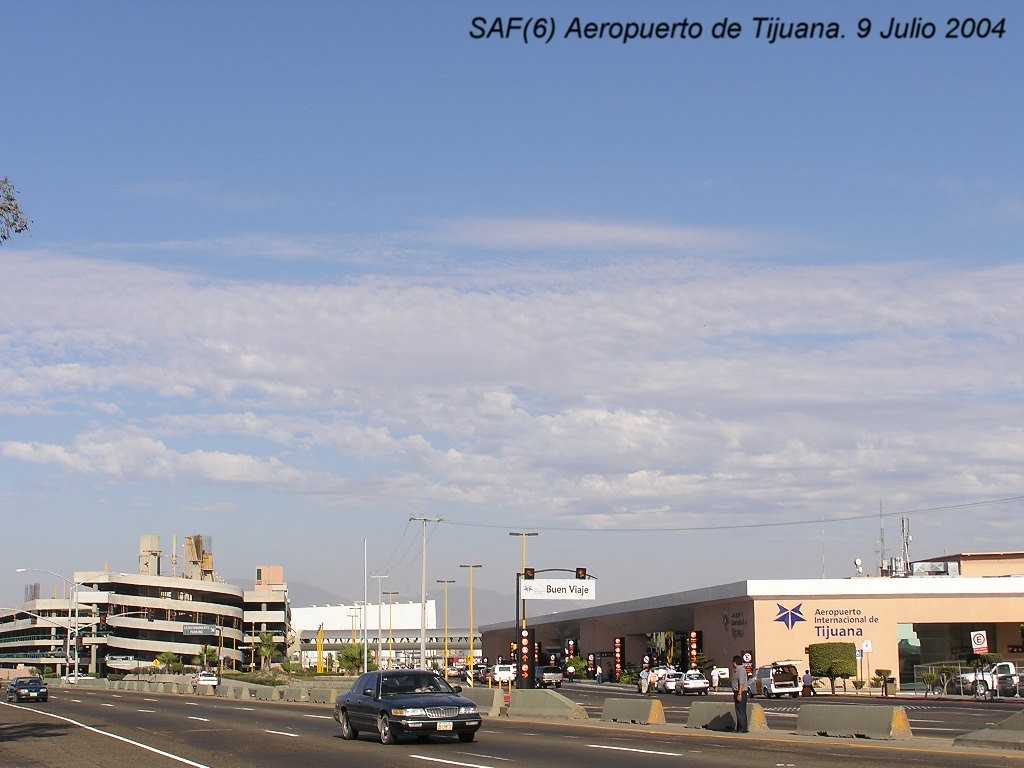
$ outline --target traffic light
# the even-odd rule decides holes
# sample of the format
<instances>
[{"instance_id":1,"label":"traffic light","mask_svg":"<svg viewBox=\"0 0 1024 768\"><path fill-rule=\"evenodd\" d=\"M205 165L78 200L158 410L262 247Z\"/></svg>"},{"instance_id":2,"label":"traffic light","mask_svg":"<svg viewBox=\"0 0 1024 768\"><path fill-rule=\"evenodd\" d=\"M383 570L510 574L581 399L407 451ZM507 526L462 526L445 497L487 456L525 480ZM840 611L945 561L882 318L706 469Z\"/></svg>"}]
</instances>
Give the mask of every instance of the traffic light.
<instances>
[{"instance_id":1,"label":"traffic light","mask_svg":"<svg viewBox=\"0 0 1024 768\"><path fill-rule=\"evenodd\" d=\"M587 569L584 567L577 567L575 570L575 579L587 579Z\"/></svg>"},{"instance_id":2,"label":"traffic light","mask_svg":"<svg viewBox=\"0 0 1024 768\"><path fill-rule=\"evenodd\" d=\"M524 567L523 578L527 580L531 580L535 578L535 568L529 567Z\"/></svg>"}]
</instances>

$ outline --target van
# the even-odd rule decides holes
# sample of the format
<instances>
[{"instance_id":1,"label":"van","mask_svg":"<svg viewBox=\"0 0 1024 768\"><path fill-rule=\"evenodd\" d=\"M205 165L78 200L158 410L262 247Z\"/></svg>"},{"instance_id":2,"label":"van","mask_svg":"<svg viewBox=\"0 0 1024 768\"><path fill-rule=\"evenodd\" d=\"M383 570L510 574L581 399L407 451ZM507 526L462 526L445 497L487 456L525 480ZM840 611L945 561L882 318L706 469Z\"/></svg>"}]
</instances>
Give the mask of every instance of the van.
<instances>
[{"instance_id":1,"label":"van","mask_svg":"<svg viewBox=\"0 0 1024 768\"><path fill-rule=\"evenodd\" d=\"M515 681L516 677L516 664L495 664L491 671L491 680L498 685L509 684Z\"/></svg>"},{"instance_id":2,"label":"van","mask_svg":"<svg viewBox=\"0 0 1024 768\"><path fill-rule=\"evenodd\" d=\"M759 695L769 698L773 697L778 698L786 694L792 697L798 697L802 689L801 677L795 662L782 661L759 667L755 670L750 683L751 694L755 696Z\"/></svg>"}]
</instances>

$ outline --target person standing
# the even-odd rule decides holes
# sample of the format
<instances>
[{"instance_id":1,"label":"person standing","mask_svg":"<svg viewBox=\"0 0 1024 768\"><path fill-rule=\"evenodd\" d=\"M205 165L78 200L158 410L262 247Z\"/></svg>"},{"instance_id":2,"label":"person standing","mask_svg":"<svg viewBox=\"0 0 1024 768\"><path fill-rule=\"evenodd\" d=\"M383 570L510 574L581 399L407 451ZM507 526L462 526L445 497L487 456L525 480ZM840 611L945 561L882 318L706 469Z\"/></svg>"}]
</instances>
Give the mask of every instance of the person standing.
<instances>
[{"instance_id":1,"label":"person standing","mask_svg":"<svg viewBox=\"0 0 1024 768\"><path fill-rule=\"evenodd\" d=\"M735 729L737 733L744 733L748 732L747 710L748 678L745 666L740 656L733 656L733 671L731 681L734 705Z\"/></svg>"},{"instance_id":2,"label":"person standing","mask_svg":"<svg viewBox=\"0 0 1024 768\"><path fill-rule=\"evenodd\" d=\"M603 671L602 667L599 663L596 668L596 684L603 684Z\"/></svg>"},{"instance_id":3,"label":"person standing","mask_svg":"<svg viewBox=\"0 0 1024 768\"><path fill-rule=\"evenodd\" d=\"M719 669L716 667L712 669L710 677L711 689L712 691L717 692L718 691L720 674Z\"/></svg>"}]
</instances>

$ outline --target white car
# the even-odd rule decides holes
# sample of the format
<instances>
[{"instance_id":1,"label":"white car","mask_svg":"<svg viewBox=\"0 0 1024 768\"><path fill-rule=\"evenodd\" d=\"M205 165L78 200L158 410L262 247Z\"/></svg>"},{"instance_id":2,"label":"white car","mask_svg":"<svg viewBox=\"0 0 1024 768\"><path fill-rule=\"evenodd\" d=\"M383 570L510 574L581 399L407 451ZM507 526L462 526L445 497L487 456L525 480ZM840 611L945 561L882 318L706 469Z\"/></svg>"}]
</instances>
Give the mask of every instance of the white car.
<instances>
[{"instance_id":1,"label":"white car","mask_svg":"<svg viewBox=\"0 0 1024 768\"><path fill-rule=\"evenodd\" d=\"M193 677L192 684L194 688L201 685L216 686L219 684L220 677L216 672L208 671L200 671Z\"/></svg>"},{"instance_id":2,"label":"white car","mask_svg":"<svg viewBox=\"0 0 1024 768\"><path fill-rule=\"evenodd\" d=\"M679 680L675 682L674 691L675 695L685 695L689 693L693 693L699 695L707 695L710 688L710 683L704 675L698 671L694 670L689 670L683 674Z\"/></svg>"},{"instance_id":3,"label":"white car","mask_svg":"<svg viewBox=\"0 0 1024 768\"><path fill-rule=\"evenodd\" d=\"M674 692L678 681L683 678L684 673L675 671L669 671L659 674L656 685L658 692L665 693L669 693Z\"/></svg>"}]
</instances>

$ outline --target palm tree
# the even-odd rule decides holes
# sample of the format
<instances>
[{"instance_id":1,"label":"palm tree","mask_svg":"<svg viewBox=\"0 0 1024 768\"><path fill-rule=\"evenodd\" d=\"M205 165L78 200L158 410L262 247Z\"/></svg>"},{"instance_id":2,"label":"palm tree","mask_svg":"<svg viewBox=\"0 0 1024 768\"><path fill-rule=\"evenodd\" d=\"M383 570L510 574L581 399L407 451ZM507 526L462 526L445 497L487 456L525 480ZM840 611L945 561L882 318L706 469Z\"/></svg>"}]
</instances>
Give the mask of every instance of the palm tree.
<instances>
[{"instance_id":1,"label":"palm tree","mask_svg":"<svg viewBox=\"0 0 1024 768\"><path fill-rule=\"evenodd\" d=\"M268 671L272 660L276 652L276 645L274 641L274 636L272 632L261 632L259 636L259 643L257 650L261 658L261 671Z\"/></svg>"}]
</instances>

